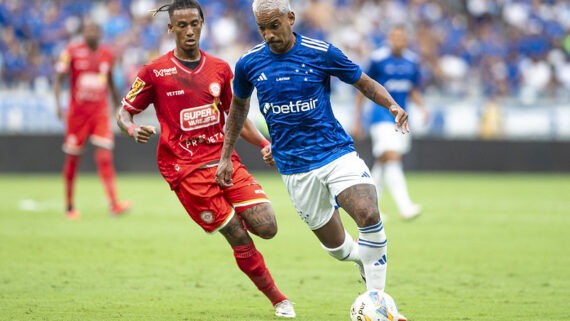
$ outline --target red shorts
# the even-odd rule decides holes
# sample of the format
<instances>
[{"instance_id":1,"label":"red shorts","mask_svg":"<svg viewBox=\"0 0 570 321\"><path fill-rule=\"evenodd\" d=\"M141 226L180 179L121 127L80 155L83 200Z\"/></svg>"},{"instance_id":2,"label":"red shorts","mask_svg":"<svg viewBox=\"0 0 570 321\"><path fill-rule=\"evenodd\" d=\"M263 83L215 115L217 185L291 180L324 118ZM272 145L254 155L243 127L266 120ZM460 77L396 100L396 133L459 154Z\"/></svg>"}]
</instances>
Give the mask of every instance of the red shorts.
<instances>
[{"instance_id":1,"label":"red shorts","mask_svg":"<svg viewBox=\"0 0 570 321\"><path fill-rule=\"evenodd\" d=\"M247 170L245 166L237 161L233 162L234 170L232 178L233 186L223 189L215 182L215 175L217 167L198 169L184 179L174 191L190 217L208 233L215 232L224 227L227 222L234 216L234 209L238 214L243 211L256 205L269 202L268 198L262 188L251 174Z\"/></svg>"},{"instance_id":2,"label":"red shorts","mask_svg":"<svg viewBox=\"0 0 570 321\"><path fill-rule=\"evenodd\" d=\"M63 146L63 151L68 154L77 155L81 154L83 146L88 138L93 145L107 149L113 149L114 143L114 139L109 117L106 113L100 113L87 118L81 118L72 116L68 117L66 125L67 125Z\"/></svg>"}]
</instances>

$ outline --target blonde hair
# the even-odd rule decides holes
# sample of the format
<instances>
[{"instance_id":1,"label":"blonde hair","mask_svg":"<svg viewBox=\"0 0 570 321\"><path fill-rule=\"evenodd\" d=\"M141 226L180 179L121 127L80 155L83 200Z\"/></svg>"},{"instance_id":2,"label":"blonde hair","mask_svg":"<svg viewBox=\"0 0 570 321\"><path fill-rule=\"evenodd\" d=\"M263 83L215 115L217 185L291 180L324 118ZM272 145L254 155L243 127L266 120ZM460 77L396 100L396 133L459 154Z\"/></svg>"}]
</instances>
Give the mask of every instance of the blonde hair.
<instances>
[{"instance_id":1,"label":"blonde hair","mask_svg":"<svg viewBox=\"0 0 570 321\"><path fill-rule=\"evenodd\" d=\"M262 13L277 10L281 13L284 14L291 12L291 8L289 0L254 0L252 5L253 13Z\"/></svg>"}]
</instances>

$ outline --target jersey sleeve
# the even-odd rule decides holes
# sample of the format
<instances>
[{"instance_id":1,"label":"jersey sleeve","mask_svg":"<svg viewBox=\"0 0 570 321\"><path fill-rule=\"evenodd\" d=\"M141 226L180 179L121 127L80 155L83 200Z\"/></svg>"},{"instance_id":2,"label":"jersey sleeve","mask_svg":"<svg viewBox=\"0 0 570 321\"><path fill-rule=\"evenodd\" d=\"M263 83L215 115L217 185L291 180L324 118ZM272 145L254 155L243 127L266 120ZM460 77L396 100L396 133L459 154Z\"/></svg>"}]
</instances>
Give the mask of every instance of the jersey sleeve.
<instances>
[{"instance_id":1,"label":"jersey sleeve","mask_svg":"<svg viewBox=\"0 0 570 321\"><path fill-rule=\"evenodd\" d=\"M251 96L253 92L253 85L247 78L246 64L245 60L241 57L236 64L235 69L235 73L233 83L233 91L236 96L240 98L247 98Z\"/></svg>"},{"instance_id":2,"label":"jersey sleeve","mask_svg":"<svg viewBox=\"0 0 570 321\"><path fill-rule=\"evenodd\" d=\"M57 61L55 65L55 71L59 73L68 73L70 68L71 59L71 55L70 48L68 45L61 53L59 56Z\"/></svg>"},{"instance_id":3,"label":"jersey sleeve","mask_svg":"<svg viewBox=\"0 0 570 321\"><path fill-rule=\"evenodd\" d=\"M328 70L330 74L337 77L344 82L349 84L353 84L357 82L360 78L362 74L362 69L348 58L340 49L331 44L328 51L326 53L326 59Z\"/></svg>"},{"instance_id":4,"label":"jersey sleeve","mask_svg":"<svg viewBox=\"0 0 570 321\"><path fill-rule=\"evenodd\" d=\"M155 92L154 87L148 74L148 70L145 65L138 73L136 78L131 86L130 90L127 95L123 98L122 103L123 107L131 114L137 114L143 111L154 101L155 97Z\"/></svg>"}]
</instances>

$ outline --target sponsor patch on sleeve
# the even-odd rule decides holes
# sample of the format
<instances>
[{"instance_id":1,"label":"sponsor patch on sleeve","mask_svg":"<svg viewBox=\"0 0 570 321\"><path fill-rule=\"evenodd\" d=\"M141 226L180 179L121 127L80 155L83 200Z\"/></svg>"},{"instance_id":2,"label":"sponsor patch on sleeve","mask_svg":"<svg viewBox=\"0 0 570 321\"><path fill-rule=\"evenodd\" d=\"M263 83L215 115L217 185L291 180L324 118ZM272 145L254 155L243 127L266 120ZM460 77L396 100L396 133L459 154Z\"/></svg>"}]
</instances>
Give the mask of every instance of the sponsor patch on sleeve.
<instances>
[{"instance_id":1,"label":"sponsor patch on sleeve","mask_svg":"<svg viewBox=\"0 0 570 321\"><path fill-rule=\"evenodd\" d=\"M57 62L55 68L57 72L64 73L68 72L69 66L71 59L71 57L67 49L63 51L59 57Z\"/></svg>"},{"instance_id":2,"label":"sponsor patch on sleeve","mask_svg":"<svg viewBox=\"0 0 570 321\"><path fill-rule=\"evenodd\" d=\"M138 77L137 77L133 83L129 92L126 97L126 100L132 102L142 90L146 84L143 80Z\"/></svg>"}]
</instances>

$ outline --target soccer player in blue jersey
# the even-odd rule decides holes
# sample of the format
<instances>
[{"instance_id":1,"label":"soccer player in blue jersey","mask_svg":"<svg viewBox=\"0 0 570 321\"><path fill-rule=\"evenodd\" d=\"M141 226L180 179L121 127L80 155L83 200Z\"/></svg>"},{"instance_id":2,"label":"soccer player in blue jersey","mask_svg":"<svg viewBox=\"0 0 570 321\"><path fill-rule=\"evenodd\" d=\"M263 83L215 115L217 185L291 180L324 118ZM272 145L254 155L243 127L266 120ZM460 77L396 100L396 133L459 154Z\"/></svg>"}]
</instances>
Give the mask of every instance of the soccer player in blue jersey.
<instances>
[{"instance_id":1,"label":"soccer player in blue jersey","mask_svg":"<svg viewBox=\"0 0 570 321\"><path fill-rule=\"evenodd\" d=\"M236 64L233 86L234 94L226 127L226 135L216 175L217 182L223 187L231 187L233 170L230 158L243 124L247 117L253 90L257 89L259 107L266 120L272 142L272 156L284 181L290 197L300 217L316 235L325 250L338 260L356 262L360 267L367 289L383 291L385 287L387 260L387 243L386 234L379 214L376 190L368 168L354 150L353 141L334 116L330 100L331 86L331 75L353 85L376 103L387 108L395 117L395 129L405 133L409 132L406 113L382 86L364 73L337 48L329 43L305 37L292 31L296 16L290 7L289 0L254 0L252 6L258 29L264 41L242 56ZM339 214L340 206L355 220L359 230L359 236L356 243L344 227Z\"/></svg>"},{"instance_id":2,"label":"soccer player in blue jersey","mask_svg":"<svg viewBox=\"0 0 570 321\"><path fill-rule=\"evenodd\" d=\"M371 173L378 189L379 199L384 186L388 188L400 212L401 217L408 220L417 217L422 209L420 205L413 203L409 195L402 164L402 155L408 152L411 146L411 135L400 135L393 130L394 116L388 111L380 106L374 106L367 115L370 122L370 135L372 142L372 150L375 160ZM407 49L407 38L405 26L399 25L392 28L389 33L389 46L381 47L372 53L369 67L366 73L385 87L400 106L406 109L408 96L418 106L425 119L428 115L420 89L420 70L417 58L414 53ZM358 139L362 137L361 117L365 100L363 93L357 93L356 102L356 110L352 132L353 138Z\"/></svg>"}]
</instances>

